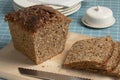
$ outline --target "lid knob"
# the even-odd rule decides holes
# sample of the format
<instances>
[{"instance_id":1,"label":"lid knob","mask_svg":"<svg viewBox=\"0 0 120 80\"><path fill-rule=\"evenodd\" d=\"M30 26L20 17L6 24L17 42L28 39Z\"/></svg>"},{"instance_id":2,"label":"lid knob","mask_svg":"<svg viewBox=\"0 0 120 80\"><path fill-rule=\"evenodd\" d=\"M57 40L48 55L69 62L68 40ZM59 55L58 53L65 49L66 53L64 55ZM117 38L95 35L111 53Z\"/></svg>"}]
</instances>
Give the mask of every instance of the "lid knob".
<instances>
[{"instance_id":1,"label":"lid knob","mask_svg":"<svg viewBox=\"0 0 120 80\"><path fill-rule=\"evenodd\" d=\"M97 6L95 10L98 11L100 11L100 6Z\"/></svg>"}]
</instances>

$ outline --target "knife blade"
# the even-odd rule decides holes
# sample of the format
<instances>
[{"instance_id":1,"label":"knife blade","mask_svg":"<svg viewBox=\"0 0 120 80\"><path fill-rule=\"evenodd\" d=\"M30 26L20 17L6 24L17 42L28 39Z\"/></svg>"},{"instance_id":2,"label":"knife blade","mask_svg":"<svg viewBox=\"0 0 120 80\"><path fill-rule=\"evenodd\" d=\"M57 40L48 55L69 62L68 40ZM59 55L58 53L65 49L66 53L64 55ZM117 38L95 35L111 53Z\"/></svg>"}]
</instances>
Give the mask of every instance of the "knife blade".
<instances>
[{"instance_id":1,"label":"knife blade","mask_svg":"<svg viewBox=\"0 0 120 80\"><path fill-rule=\"evenodd\" d=\"M34 77L39 79L48 80L90 80L92 79L83 78L71 76L67 75L59 74L48 72L41 71L30 69L22 68L18 68L19 72L23 75L28 75L26 76Z\"/></svg>"}]
</instances>

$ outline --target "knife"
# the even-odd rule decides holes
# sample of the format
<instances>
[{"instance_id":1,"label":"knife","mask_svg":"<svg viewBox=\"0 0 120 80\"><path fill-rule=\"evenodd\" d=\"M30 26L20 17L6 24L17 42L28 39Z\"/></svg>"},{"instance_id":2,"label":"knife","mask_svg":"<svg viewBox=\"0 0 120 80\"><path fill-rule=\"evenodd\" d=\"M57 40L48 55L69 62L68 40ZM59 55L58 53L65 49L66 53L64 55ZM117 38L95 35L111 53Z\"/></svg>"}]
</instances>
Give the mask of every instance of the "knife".
<instances>
[{"instance_id":1,"label":"knife","mask_svg":"<svg viewBox=\"0 0 120 80\"><path fill-rule=\"evenodd\" d=\"M29 80L29 78L25 78L16 74L17 75L10 73L0 71L0 80Z\"/></svg>"},{"instance_id":2,"label":"knife","mask_svg":"<svg viewBox=\"0 0 120 80\"><path fill-rule=\"evenodd\" d=\"M7 79L0 77L0 80L7 80Z\"/></svg>"},{"instance_id":3,"label":"knife","mask_svg":"<svg viewBox=\"0 0 120 80\"><path fill-rule=\"evenodd\" d=\"M34 77L39 79L48 80L90 80L92 79L83 78L71 76L60 74L53 73L49 72L40 71L31 69L22 68L18 68L19 72L23 75L28 75L26 76Z\"/></svg>"}]
</instances>

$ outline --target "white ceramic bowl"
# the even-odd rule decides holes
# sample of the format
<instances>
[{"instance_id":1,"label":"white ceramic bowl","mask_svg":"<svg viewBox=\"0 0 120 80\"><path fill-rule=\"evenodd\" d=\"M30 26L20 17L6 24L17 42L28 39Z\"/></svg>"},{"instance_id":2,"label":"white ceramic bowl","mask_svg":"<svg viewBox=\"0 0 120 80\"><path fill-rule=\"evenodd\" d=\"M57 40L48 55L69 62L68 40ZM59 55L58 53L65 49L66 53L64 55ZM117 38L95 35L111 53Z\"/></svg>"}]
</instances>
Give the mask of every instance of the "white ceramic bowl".
<instances>
[{"instance_id":1,"label":"white ceramic bowl","mask_svg":"<svg viewBox=\"0 0 120 80\"><path fill-rule=\"evenodd\" d=\"M106 7L100 6L94 6L96 7L92 7L88 9L87 10L85 15L82 19L82 22L86 25L90 27L97 28L104 28L109 27L115 23L115 17L114 19L112 10Z\"/></svg>"}]
</instances>

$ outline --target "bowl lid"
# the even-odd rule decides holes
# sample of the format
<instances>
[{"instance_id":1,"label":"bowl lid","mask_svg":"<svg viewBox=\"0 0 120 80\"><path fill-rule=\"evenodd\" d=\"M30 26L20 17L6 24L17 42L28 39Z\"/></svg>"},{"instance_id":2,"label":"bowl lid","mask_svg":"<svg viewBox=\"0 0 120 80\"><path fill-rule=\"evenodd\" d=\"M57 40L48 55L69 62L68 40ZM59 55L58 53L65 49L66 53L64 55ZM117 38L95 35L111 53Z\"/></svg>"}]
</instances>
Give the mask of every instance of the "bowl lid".
<instances>
[{"instance_id":1,"label":"bowl lid","mask_svg":"<svg viewBox=\"0 0 120 80\"><path fill-rule=\"evenodd\" d=\"M113 16L113 14L112 10L106 7L100 6L96 6L89 8L88 10L87 8L86 14L90 17L98 19L103 19Z\"/></svg>"},{"instance_id":2,"label":"bowl lid","mask_svg":"<svg viewBox=\"0 0 120 80\"><path fill-rule=\"evenodd\" d=\"M82 23L88 27L95 28L104 28L111 27L115 22L115 18L113 17L111 22L110 23L98 25L94 24L88 24L85 20L85 16L83 16L82 19Z\"/></svg>"}]
</instances>

